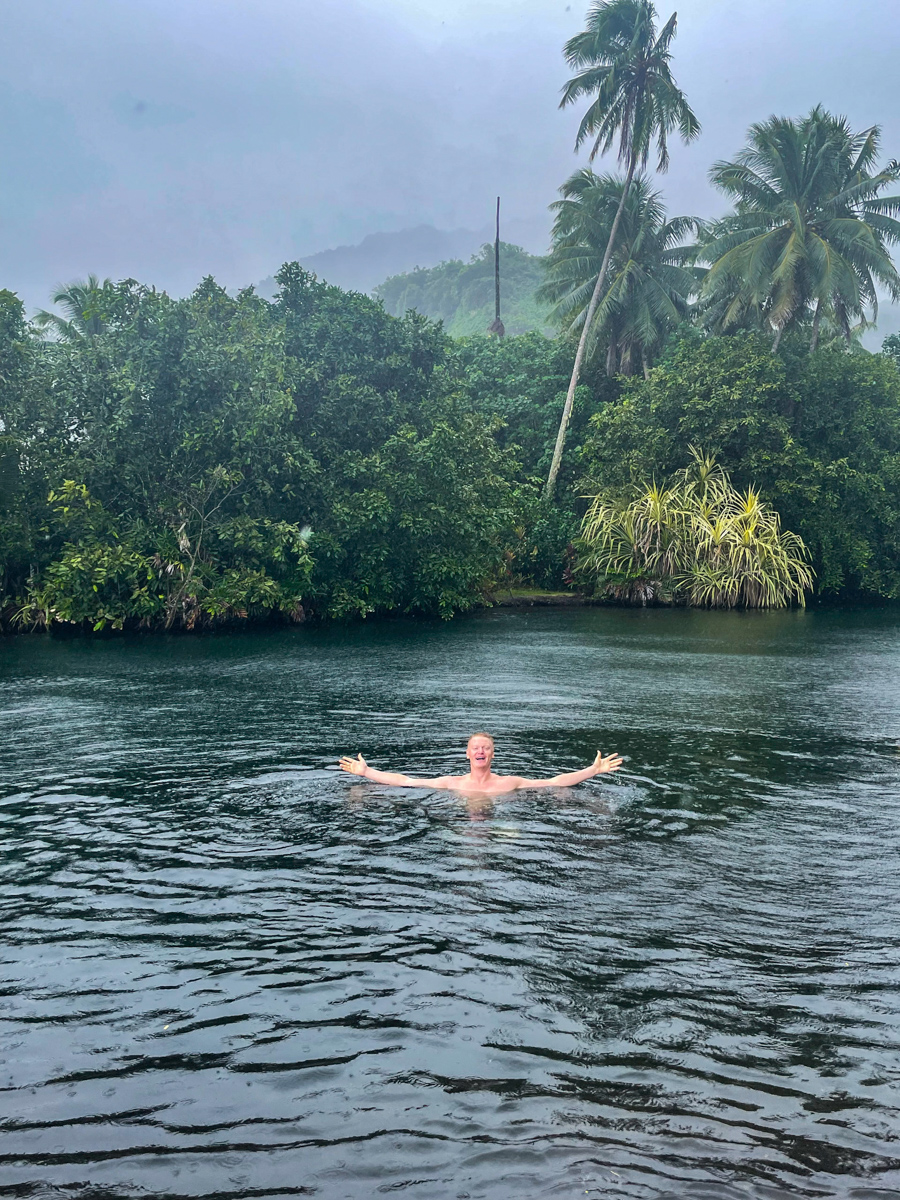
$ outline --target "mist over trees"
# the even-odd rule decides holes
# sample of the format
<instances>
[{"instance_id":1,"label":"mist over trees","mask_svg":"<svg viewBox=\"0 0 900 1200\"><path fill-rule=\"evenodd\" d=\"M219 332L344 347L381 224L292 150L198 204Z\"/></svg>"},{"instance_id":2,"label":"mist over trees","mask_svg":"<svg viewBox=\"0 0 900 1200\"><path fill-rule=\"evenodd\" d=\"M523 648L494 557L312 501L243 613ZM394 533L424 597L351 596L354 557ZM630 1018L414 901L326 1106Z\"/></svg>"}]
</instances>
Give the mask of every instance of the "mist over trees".
<instances>
[{"instance_id":1,"label":"mist over trees","mask_svg":"<svg viewBox=\"0 0 900 1200\"><path fill-rule=\"evenodd\" d=\"M467 262L451 259L429 269L422 268L390 277L374 289L374 295L382 300L388 313L400 317L411 309L442 322L448 333L455 337L485 333L494 315L494 247L487 244ZM544 259L527 253L521 247L501 242L500 249L502 309L506 333L512 335L538 330L550 334L555 330L549 319L548 305L539 298L538 292L545 279Z\"/></svg>"},{"instance_id":2,"label":"mist over trees","mask_svg":"<svg viewBox=\"0 0 900 1200\"><path fill-rule=\"evenodd\" d=\"M0 291L0 624L7 629L198 629L225 622L357 618L378 612L449 616L515 587L574 588L623 601L761 605L830 597L900 598L900 357L894 336L874 355L859 344L884 298L900 300L900 280L891 255L900 238L900 163L883 157L878 126L858 131L820 104L800 117L771 117L750 126L745 146L709 170L729 209L713 221L668 214L648 164L666 167L670 133L691 141L700 129L671 72L675 17L660 26L648 0L611 0L593 5L584 32L565 46L571 77L562 103L587 102L577 139L598 154L617 147L621 172L574 171L559 187L549 254L540 259L509 243L500 246L503 337L486 335L494 313L494 250L389 277L371 297L326 284L294 262L278 271L271 300L248 288L232 296L210 278L183 300L134 280L85 279L64 284L30 322L15 294ZM717 491L697 496L696 463L712 464Z\"/></svg>"}]
</instances>

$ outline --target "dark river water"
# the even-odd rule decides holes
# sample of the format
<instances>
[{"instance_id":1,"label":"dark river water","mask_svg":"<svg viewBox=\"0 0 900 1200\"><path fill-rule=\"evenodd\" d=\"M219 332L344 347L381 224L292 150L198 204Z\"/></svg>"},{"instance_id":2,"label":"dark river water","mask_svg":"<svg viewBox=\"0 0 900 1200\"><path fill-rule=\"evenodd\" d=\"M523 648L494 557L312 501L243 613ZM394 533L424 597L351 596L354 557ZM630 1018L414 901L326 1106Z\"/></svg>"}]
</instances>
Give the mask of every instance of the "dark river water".
<instances>
[{"instance_id":1,"label":"dark river water","mask_svg":"<svg viewBox=\"0 0 900 1200\"><path fill-rule=\"evenodd\" d=\"M610 1196L644 1198L900 1197L900 615L895 612L710 614L683 611L531 610L487 613L444 624L391 622L351 628L105 641L24 638L0 640L0 907L0 1196L93 1199L115 1197L513 1198ZM433 775L465 769L462 746L477 728L497 736L496 770L537 776L580 767L600 748L627 756L620 777L488 802L362 783L335 770L339 754L360 751L377 767Z\"/></svg>"}]
</instances>

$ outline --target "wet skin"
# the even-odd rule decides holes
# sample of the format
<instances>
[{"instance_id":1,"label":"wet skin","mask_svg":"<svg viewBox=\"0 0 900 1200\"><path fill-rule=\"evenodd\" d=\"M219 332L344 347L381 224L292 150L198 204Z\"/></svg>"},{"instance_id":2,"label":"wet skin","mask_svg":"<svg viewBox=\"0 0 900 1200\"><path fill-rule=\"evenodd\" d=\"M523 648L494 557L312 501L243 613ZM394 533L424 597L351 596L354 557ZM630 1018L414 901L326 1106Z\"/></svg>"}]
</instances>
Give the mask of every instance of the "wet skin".
<instances>
[{"instance_id":1,"label":"wet skin","mask_svg":"<svg viewBox=\"0 0 900 1200\"><path fill-rule=\"evenodd\" d=\"M517 776L495 775L490 768L495 753L491 738L475 735L468 741L466 756L470 764L470 771L466 775L429 778L412 777L401 773L379 771L369 766L359 753L356 758L342 756L339 764L342 770L368 780L393 786L454 790L469 795L497 795L525 789L573 786L597 775L615 772L621 767L623 759L614 753L604 757L599 750L592 765L577 771L564 773L545 779L529 779Z\"/></svg>"}]
</instances>

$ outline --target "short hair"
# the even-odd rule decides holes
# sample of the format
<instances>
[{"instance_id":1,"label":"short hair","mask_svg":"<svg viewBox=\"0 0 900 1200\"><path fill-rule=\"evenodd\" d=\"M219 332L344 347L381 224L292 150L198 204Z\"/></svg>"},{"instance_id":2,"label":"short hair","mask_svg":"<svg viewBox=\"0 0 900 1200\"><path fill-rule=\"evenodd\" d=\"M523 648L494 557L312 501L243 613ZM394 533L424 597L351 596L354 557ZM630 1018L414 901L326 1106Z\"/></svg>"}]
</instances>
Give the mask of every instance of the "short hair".
<instances>
[{"instance_id":1,"label":"short hair","mask_svg":"<svg viewBox=\"0 0 900 1200\"><path fill-rule=\"evenodd\" d=\"M485 738L490 741L493 748L494 746L494 738L489 733L482 731L478 731L473 733L468 740L467 745L471 744L471 741L478 737Z\"/></svg>"}]
</instances>

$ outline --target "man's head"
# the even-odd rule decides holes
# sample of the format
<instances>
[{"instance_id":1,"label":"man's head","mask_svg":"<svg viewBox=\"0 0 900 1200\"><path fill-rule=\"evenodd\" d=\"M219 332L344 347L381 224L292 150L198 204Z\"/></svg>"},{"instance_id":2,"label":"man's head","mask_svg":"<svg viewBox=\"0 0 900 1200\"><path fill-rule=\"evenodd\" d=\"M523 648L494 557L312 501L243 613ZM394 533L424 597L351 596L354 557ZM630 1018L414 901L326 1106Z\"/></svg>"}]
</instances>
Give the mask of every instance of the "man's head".
<instances>
[{"instance_id":1,"label":"man's head","mask_svg":"<svg viewBox=\"0 0 900 1200\"><path fill-rule=\"evenodd\" d=\"M484 732L476 732L470 738L467 745L466 756L473 767L490 767L494 754L494 741L491 735Z\"/></svg>"}]
</instances>

